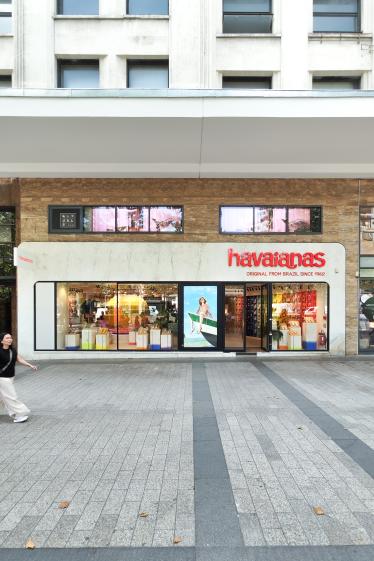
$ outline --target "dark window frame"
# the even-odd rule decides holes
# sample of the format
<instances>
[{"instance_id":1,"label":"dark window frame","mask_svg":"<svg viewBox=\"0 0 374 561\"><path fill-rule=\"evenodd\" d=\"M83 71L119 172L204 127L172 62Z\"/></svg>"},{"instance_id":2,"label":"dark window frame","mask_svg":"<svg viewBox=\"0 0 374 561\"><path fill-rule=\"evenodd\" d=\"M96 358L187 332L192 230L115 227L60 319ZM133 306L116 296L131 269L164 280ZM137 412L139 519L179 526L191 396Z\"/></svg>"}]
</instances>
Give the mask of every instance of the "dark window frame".
<instances>
[{"instance_id":1,"label":"dark window frame","mask_svg":"<svg viewBox=\"0 0 374 561\"><path fill-rule=\"evenodd\" d=\"M97 57L96 59L57 59L57 87L65 89L65 88L62 84L62 68L65 63L71 66L97 66L99 73L99 81L100 79L100 61ZM72 88L66 88L67 89L74 89ZM76 88L79 89L81 88Z\"/></svg>"},{"instance_id":2,"label":"dark window frame","mask_svg":"<svg viewBox=\"0 0 374 561\"><path fill-rule=\"evenodd\" d=\"M233 204L231 205L224 204L226 205L219 205L219 234L222 235L248 236L275 235L295 235L299 236L304 235L319 235L323 234L323 207L320 205L270 205L266 204L262 205L261 204L247 205L237 205ZM230 232L222 231L222 208L251 208L253 213L253 228L255 228L255 209L257 208L272 209L281 208L286 210L286 230L283 232L261 232L257 231L249 232ZM289 209L320 209L320 221L321 227L319 232L311 231L289 232Z\"/></svg>"},{"instance_id":3,"label":"dark window frame","mask_svg":"<svg viewBox=\"0 0 374 561\"><path fill-rule=\"evenodd\" d=\"M351 90L360 90L361 86L362 76L313 76L312 81L312 87L315 82L329 83L338 82L345 82L347 81L358 84ZM350 89L345 91L351 91Z\"/></svg>"},{"instance_id":4,"label":"dark window frame","mask_svg":"<svg viewBox=\"0 0 374 561\"><path fill-rule=\"evenodd\" d=\"M153 13L145 14L138 14L134 12L131 12L130 14L129 7L129 1L131 0L126 0L126 15L139 16L145 17L150 16L156 15L161 17L164 16L169 16L170 12L170 4L169 0L167 0L167 13L165 14L151 14Z\"/></svg>"},{"instance_id":5,"label":"dark window frame","mask_svg":"<svg viewBox=\"0 0 374 561\"><path fill-rule=\"evenodd\" d=\"M163 66L167 66L168 78L168 84L167 88L171 87L170 86L170 77L169 58L165 59L134 59L128 58L126 64L126 89L138 89L136 88L131 88L129 84L130 82L130 74L131 66L159 66L159 67ZM151 90L157 88L148 88Z\"/></svg>"},{"instance_id":6,"label":"dark window frame","mask_svg":"<svg viewBox=\"0 0 374 561\"><path fill-rule=\"evenodd\" d=\"M50 205L48 208L48 234L54 234L65 235L74 234L95 235L99 234L128 236L129 235L179 235L184 234L184 225L185 221L184 216L184 205L172 204L155 204L151 205L137 204L125 204L112 205ZM129 207L146 208L149 210L148 215L148 231L138 231L126 232L118 230L117 223L117 208L127 208ZM152 208L163 208L166 207L180 209L182 213L181 230L173 232L161 231L159 232L150 230L150 212ZM84 230L84 225L85 209L93 209L96 208L115 208L115 230L111 232L99 231L97 232ZM54 229L52 226L52 214L54 210L73 209L80 211L80 222L79 229Z\"/></svg>"},{"instance_id":7,"label":"dark window frame","mask_svg":"<svg viewBox=\"0 0 374 561\"><path fill-rule=\"evenodd\" d=\"M271 20L271 29L268 33L270 36L273 32L273 19L274 15L273 10L273 0L269 0L269 11L257 12L247 12L239 11L235 12L231 11L225 11L224 6L224 0L222 0L222 30L223 34L235 34L235 33L224 31L225 23L224 25L225 16L229 15L236 16L246 16L250 15L257 16L270 16ZM237 33L237 35L247 34L246 32L240 32L242 33ZM257 32L248 32L249 35ZM263 33L262 31L258 33Z\"/></svg>"},{"instance_id":8,"label":"dark window frame","mask_svg":"<svg viewBox=\"0 0 374 561\"><path fill-rule=\"evenodd\" d=\"M4 82L9 81L10 78L10 83L11 83L10 87L14 87L13 86L12 74L3 74L1 75L0 76L0 82ZM4 87L3 85L4 89L7 89Z\"/></svg>"},{"instance_id":9,"label":"dark window frame","mask_svg":"<svg viewBox=\"0 0 374 561\"><path fill-rule=\"evenodd\" d=\"M87 16L87 17L94 16L98 16L100 12L100 0L97 0L98 5L98 9L97 12L90 14L68 14L63 11L64 0L57 0L57 7L56 5L57 11L57 15L65 15L67 16L72 15L72 16L76 15Z\"/></svg>"},{"instance_id":10,"label":"dark window frame","mask_svg":"<svg viewBox=\"0 0 374 561\"><path fill-rule=\"evenodd\" d=\"M222 76L222 89L230 89L230 86L224 86L224 80L228 83L231 81L243 81L243 83L250 81L254 83L257 82L261 82L268 81L270 85L269 84L269 88L264 88L271 90L273 85L273 76L262 76L264 77L258 76ZM256 88L246 88L244 85L243 89L251 90ZM263 88L257 88L259 89L265 89ZM236 89L241 89L239 88L233 88Z\"/></svg>"},{"instance_id":11,"label":"dark window frame","mask_svg":"<svg viewBox=\"0 0 374 561\"><path fill-rule=\"evenodd\" d=\"M320 34L339 33L343 34L352 33L362 33L361 26L361 0L357 0L357 12L318 12L314 10L314 0L313 3L313 33ZM339 17L352 17L354 14L356 17L356 31L327 31L329 30L319 31L315 30L314 22L316 17L324 17L328 18Z\"/></svg>"}]
</instances>

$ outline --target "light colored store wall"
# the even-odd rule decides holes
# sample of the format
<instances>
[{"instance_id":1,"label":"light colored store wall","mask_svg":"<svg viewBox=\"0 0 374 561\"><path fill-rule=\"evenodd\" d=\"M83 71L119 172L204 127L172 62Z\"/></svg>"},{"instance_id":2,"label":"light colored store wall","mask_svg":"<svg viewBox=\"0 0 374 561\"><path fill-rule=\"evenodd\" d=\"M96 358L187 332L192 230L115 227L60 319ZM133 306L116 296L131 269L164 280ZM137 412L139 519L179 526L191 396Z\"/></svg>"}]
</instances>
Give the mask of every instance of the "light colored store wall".
<instances>
[{"instance_id":1,"label":"light colored store wall","mask_svg":"<svg viewBox=\"0 0 374 561\"><path fill-rule=\"evenodd\" d=\"M14 0L14 37L0 36L0 72L11 69L14 74L14 86L30 88L56 88L56 58L98 57L100 61L101 87L108 88L126 87L126 58L170 58L170 88L221 88L222 75L245 74L273 74L273 88L292 89L310 89L313 74L362 75L364 89L373 88L373 51L374 9L372 0L362 0L362 35L354 34L313 34L313 0L273 0L273 34L237 35L222 35L222 0L190 0L186 2L170 0L170 17L125 17L125 0L100 0L100 17L56 17L56 0L40 0L36 2Z\"/></svg>"},{"instance_id":2,"label":"light colored store wall","mask_svg":"<svg viewBox=\"0 0 374 561\"><path fill-rule=\"evenodd\" d=\"M21 223L22 241L108 241L112 242L153 241L158 243L175 241L244 242L248 243L259 242L340 242L346 249L346 315L347 333L346 346L348 354L355 354L357 350L357 299L358 281L355 274L358 269L358 248L359 228L358 224L359 180L296 180L254 180L220 179L198 180L178 179L136 180L114 179L103 180L77 179L42 180L38 179L21 179ZM121 204L157 204L161 205L180 204L184 206L185 227L182 235L133 234L129 236L110 234L92 234L48 235L48 205L58 204L106 205ZM232 236L219 234L219 204L265 204L283 205L286 200L288 205L323 205L323 234L313 235L267 235ZM373 194L372 200L374 205L374 182L368 182L367 190Z\"/></svg>"}]
</instances>

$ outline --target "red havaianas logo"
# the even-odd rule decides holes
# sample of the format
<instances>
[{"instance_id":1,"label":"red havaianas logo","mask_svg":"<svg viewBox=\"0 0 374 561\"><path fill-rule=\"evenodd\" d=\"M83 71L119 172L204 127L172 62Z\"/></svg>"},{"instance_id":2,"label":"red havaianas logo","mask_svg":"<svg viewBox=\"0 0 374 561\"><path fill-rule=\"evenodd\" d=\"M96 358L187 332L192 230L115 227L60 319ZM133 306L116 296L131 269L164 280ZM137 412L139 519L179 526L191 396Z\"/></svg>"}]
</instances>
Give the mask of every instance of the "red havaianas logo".
<instances>
[{"instance_id":1,"label":"red havaianas logo","mask_svg":"<svg viewBox=\"0 0 374 561\"><path fill-rule=\"evenodd\" d=\"M299 252L255 252L257 251L239 253L230 248L228 251L228 266L231 267L236 265L238 267L265 267L274 268L281 267L291 269L295 269L298 267L315 267L320 268L326 265L325 253L321 252L314 253L310 252L301 253Z\"/></svg>"}]
</instances>

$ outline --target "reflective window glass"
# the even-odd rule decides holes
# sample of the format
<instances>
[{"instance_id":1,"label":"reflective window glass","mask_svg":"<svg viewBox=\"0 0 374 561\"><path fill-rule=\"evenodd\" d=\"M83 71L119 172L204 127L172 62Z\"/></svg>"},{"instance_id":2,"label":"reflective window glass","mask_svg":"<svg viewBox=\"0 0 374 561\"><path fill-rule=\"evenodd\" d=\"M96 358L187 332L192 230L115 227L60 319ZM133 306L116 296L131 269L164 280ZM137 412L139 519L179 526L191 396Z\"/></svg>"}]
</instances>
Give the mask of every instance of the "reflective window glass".
<instances>
[{"instance_id":1,"label":"reflective window glass","mask_svg":"<svg viewBox=\"0 0 374 561\"><path fill-rule=\"evenodd\" d=\"M117 207L117 231L126 233L131 232L149 232L149 208L145 207L131 206L125 207Z\"/></svg>"},{"instance_id":2,"label":"reflective window glass","mask_svg":"<svg viewBox=\"0 0 374 561\"><path fill-rule=\"evenodd\" d=\"M156 207L150 207L150 232L161 232L178 233L182 232L183 225L182 222L182 208L178 207L162 206Z\"/></svg>"},{"instance_id":3,"label":"reflective window glass","mask_svg":"<svg viewBox=\"0 0 374 561\"><path fill-rule=\"evenodd\" d=\"M279 233L286 232L286 208L255 207L255 232L274 232Z\"/></svg>"},{"instance_id":4,"label":"reflective window glass","mask_svg":"<svg viewBox=\"0 0 374 561\"><path fill-rule=\"evenodd\" d=\"M84 61L77 63L73 63L66 61L68 62L61 62L60 66L59 87L64 88L76 88L85 89L98 88L100 87L99 78L99 65L98 61L88 63Z\"/></svg>"},{"instance_id":5,"label":"reflective window glass","mask_svg":"<svg viewBox=\"0 0 374 561\"><path fill-rule=\"evenodd\" d=\"M222 233L253 233L253 207L221 207L220 212L221 213L220 220L220 227Z\"/></svg>"},{"instance_id":6,"label":"reflective window glass","mask_svg":"<svg viewBox=\"0 0 374 561\"><path fill-rule=\"evenodd\" d=\"M167 15L169 10L169 4L168 0L128 0L128 13L136 15Z\"/></svg>"},{"instance_id":7,"label":"reflective window glass","mask_svg":"<svg viewBox=\"0 0 374 561\"><path fill-rule=\"evenodd\" d=\"M147 89L166 89L169 87L168 62L146 63L135 61L128 61L128 88Z\"/></svg>"},{"instance_id":8,"label":"reflective window glass","mask_svg":"<svg viewBox=\"0 0 374 561\"><path fill-rule=\"evenodd\" d=\"M8 34L12 33L12 14L10 13L4 12L0 12L0 34Z\"/></svg>"},{"instance_id":9,"label":"reflective window glass","mask_svg":"<svg viewBox=\"0 0 374 561\"><path fill-rule=\"evenodd\" d=\"M99 15L99 0L58 0L58 14L65 15Z\"/></svg>"}]
</instances>

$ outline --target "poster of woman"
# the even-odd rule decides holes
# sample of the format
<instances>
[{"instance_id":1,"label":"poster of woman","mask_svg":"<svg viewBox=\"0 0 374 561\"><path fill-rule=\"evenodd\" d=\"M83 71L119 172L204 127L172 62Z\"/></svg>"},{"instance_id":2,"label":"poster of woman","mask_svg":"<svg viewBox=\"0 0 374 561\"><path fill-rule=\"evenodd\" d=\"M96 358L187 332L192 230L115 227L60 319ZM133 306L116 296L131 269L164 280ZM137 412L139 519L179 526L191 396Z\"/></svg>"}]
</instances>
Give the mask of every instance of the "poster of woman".
<instances>
[{"instance_id":1,"label":"poster of woman","mask_svg":"<svg viewBox=\"0 0 374 561\"><path fill-rule=\"evenodd\" d=\"M184 348L193 347L217 347L217 286L193 286L184 286Z\"/></svg>"}]
</instances>

